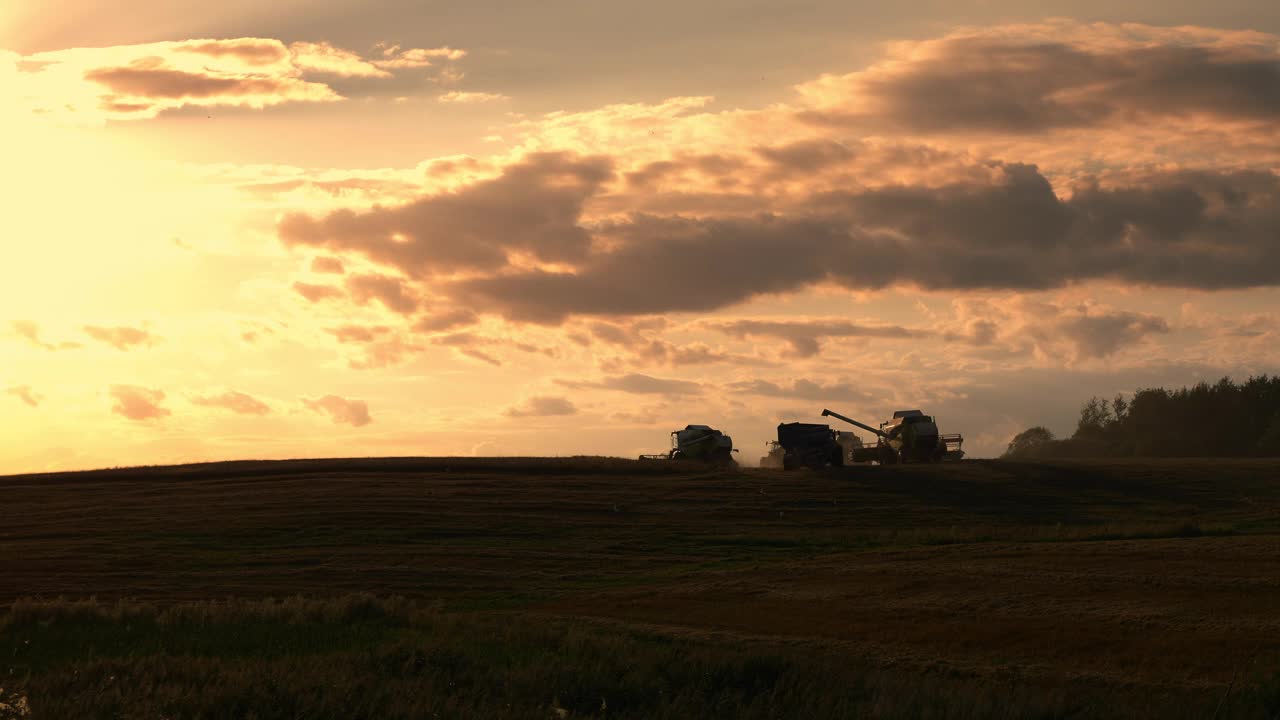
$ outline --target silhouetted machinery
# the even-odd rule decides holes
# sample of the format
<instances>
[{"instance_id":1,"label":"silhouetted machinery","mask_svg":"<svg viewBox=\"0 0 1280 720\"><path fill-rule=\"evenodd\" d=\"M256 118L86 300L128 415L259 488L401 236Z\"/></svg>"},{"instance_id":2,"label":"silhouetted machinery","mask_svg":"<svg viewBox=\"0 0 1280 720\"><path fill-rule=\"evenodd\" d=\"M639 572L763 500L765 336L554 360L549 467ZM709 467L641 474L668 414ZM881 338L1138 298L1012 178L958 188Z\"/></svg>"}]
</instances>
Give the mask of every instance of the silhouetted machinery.
<instances>
[{"instance_id":1,"label":"silhouetted machinery","mask_svg":"<svg viewBox=\"0 0 1280 720\"><path fill-rule=\"evenodd\" d=\"M785 469L794 469L799 467L820 468L828 465L840 466L854 461L853 453L862 447L861 440L852 433L832 430L829 425L794 422L778 424L777 429L777 440L771 444L770 454L761 459L762 466L781 467Z\"/></svg>"},{"instance_id":2,"label":"silhouetted machinery","mask_svg":"<svg viewBox=\"0 0 1280 720\"><path fill-rule=\"evenodd\" d=\"M877 429L824 408L821 415L834 417L875 434L878 440L876 445L858 448L852 452L853 462L878 462L882 464L893 464L899 462L939 462L943 460L959 460L964 454L962 449L963 437L959 434L940 434L934 418L923 414L920 410L904 410L895 412L892 419L884 423Z\"/></svg>"},{"instance_id":3,"label":"silhouetted machinery","mask_svg":"<svg viewBox=\"0 0 1280 720\"><path fill-rule=\"evenodd\" d=\"M767 468L780 469L784 467L785 450L777 440L766 441L766 454L760 458L759 465L762 468Z\"/></svg>"},{"instance_id":4,"label":"silhouetted machinery","mask_svg":"<svg viewBox=\"0 0 1280 720\"><path fill-rule=\"evenodd\" d=\"M731 437L707 425L687 425L684 429L671 432L672 448L667 454L641 455L640 460L688 460L711 463L724 464L733 464L732 452L738 452L733 448Z\"/></svg>"}]
</instances>

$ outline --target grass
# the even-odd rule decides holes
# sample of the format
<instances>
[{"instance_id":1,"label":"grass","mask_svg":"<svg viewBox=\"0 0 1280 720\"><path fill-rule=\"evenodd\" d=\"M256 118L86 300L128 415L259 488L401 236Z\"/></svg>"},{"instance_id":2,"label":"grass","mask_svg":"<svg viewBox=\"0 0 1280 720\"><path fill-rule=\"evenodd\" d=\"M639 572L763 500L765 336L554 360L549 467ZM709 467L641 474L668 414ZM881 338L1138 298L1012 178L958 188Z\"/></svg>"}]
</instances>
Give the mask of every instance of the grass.
<instances>
[{"instance_id":1,"label":"grass","mask_svg":"<svg viewBox=\"0 0 1280 720\"><path fill-rule=\"evenodd\" d=\"M0 478L0 720L28 706L32 717L192 718L377 717L1213 717L1274 718L1280 707L1280 464L1273 461L968 462L943 466L860 467L788 473L595 458L374 458L209 464Z\"/></svg>"},{"instance_id":2,"label":"grass","mask_svg":"<svg viewBox=\"0 0 1280 720\"><path fill-rule=\"evenodd\" d=\"M537 620L524 616L445 613L401 599L357 596L326 600L236 601L179 604L162 609L150 604L53 601L15 603L0 623L0 643L15 650L6 661L14 695L26 699L34 717L304 718L763 718L786 717L977 718L1000 717L1084 718L1156 713L1165 718L1206 717L1222 698L1214 693L1163 691L1139 699L1082 681L1018 687L943 671L921 673L871 667L839 653L784 645L680 638L574 622ZM1274 687L1248 684L1227 701L1224 717L1263 717L1274 697Z\"/></svg>"}]
</instances>

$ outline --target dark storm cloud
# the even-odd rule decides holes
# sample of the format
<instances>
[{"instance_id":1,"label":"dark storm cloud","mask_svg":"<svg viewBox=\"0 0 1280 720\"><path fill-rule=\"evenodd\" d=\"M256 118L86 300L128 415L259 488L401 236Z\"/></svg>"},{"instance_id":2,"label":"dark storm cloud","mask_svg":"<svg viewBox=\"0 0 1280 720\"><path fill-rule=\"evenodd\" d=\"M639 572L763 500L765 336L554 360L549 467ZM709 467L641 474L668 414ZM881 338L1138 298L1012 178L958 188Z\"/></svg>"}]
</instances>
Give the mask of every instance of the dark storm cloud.
<instances>
[{"instance_id":1,"label":"dark storm cloud","mask_svg":"<svg viewBox=\"0 0 1280 720\"><path fill-rule=\"evenodd\" d=\"M926 44L927 50L889 65L823 81L824 108L800 112L802 119L825 125L884 126L921 132L970 131L1030 134L1056 128L1096 126L1114 120L1137 120L1145 117L1205 114L1228 119L1280 121L1280 55L1273 46L1237 44L1175 44L1167 40L1146 46L1134 43L1088 44L1027 38L969 36L948 38Z\"/></svg>"},{"instance_id":2,"label":"dark storm cloud","mask_svg":"<svg viewBox=\"0 0 1280 720\"><path fill-rule=\"evenodd\" d=\"M738 338L757 336L777 338L789 344L794 353L802 357L814 356L821 351L821 340L836 337L844 338L852 337L904 339L927 337L932 334L928 331L895 326L862 325L846 321L825 320L819 321L782 321L740 320L736 321L710 324L712 328Z\"/></svg>"},{"instance_id":3,"label":"dark storm cloud","mask_svg":"<svg viewBox=\"0 0 1280 720\"><path fill-rule=\"evenodd\" d=\"M559 379L555 381L559 385L574 389L597 389L617 391L634 394L686 395L700 393L702 388L698 383L673 379L663 379L637 373L626 374L626 375L607 377L599 381L582 381Z\"/></svg>"},{"instance_id":4,"label":"dark storm cloud","mask_svg":"<svg viewBox=\"0 0 1280 720\"><path fill-rule=\"evenodd\" d=\"M609 161L555 153L531 155L496 178L477 183L454 193L430 196L407 205L363 211L340 210L318 219L302 214L290 214L280 222L279 235L286 244L322 247L335 251L355 252L400 270L411 277L424 277L461 270L493 270L506 264L509 252L524 250L540 260L558 262L583 260L591 248L591 235L579 224L584 202L595 194L610 175Z\"/></svg>"}]
</instances>

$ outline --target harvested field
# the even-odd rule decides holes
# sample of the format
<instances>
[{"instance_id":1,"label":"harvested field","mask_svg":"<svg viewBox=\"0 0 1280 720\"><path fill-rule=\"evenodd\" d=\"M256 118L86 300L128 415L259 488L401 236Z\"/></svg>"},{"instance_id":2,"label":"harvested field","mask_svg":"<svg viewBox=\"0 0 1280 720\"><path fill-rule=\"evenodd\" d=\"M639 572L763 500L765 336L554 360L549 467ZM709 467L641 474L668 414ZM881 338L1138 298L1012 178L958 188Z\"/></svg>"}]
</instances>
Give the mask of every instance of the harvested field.
<instances>
[{"instance_id":1,"label":"harvested field","mask_svg":"<svg viewBox=\"0 0 1280 720\"><path fill-rule=\"evenodd\" d=\"M92 697L126 715L166 697L168 716L223 716L199 703L194 677L221 677L216 696L242 709L269 695L297 712L267 717L415 717L428 711L463 716L684 716L1065 717L1273 717L1280 703L1280 464L1273 461L968 462L942 466L854 467L821 472L713 471L689 466L596 459L404 459L232 463L0 478L0 600L14 605L0 628L0 648L35 712L86 712L90 705L57 705L54 698ZM379 610L351 615L313 609L306 642L285 630L236 634L234 627L298 626L262 601L300 595L349 608L356 593ZM371 666L419 649L448 646L466 671L393 678ZM358 712L314 690L334 677L362 678ZM105 689L94 671L138 676L137 690ZM404 694L429 691L453 704L404 704ZM495 690L466 672L526 679ZM507 637L506 641L473 653L460 637ZM284 701L311 692L316 705L307 709ZM240 636L232 650L200 637ZM274 696L254 683L277 672ZM682 678L640 677L668 666ZM802 679L828 674L841 690ZM54 599L98 598L92 607ZM636 662L602 661L622 651ZM200 603L231 598L216 611Z\"/></svg>"}]
</instances>

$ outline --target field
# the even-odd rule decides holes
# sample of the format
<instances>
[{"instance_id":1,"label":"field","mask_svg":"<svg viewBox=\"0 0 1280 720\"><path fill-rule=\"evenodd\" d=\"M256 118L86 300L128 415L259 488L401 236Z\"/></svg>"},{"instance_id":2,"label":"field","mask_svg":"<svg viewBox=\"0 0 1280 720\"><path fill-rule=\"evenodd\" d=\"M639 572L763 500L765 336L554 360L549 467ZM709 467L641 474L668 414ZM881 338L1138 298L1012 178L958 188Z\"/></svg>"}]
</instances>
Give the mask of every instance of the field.
<instances>
[{"instance_id":1,"label":"field","mask_svg":"<svg viewBox=\"0 0 1280 720\"><path fill-rule=\"evenodd\" d=\"M967 462L942 466L855 467L816 472L733 470L603 459L398 459L229 463L0 478L0 717L255 718L578 717L1191 717L1280 718L1280 463L1272 461Z\"/></svg>"}]
</instances>

